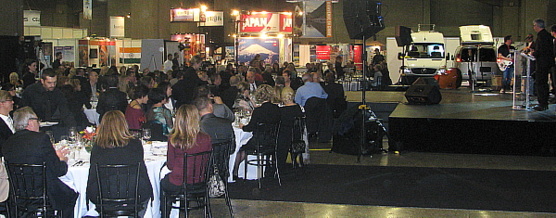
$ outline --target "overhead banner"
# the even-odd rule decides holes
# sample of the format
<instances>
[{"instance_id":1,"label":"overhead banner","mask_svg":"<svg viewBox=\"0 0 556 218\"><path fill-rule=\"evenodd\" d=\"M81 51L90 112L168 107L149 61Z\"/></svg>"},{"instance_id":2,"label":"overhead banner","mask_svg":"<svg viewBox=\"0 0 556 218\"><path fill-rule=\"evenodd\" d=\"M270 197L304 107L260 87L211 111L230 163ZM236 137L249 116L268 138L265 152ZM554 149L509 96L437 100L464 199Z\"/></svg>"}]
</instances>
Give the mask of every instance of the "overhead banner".
<instances>
[{"instance_id":1,"label":"overhead banner","mask_svg":"<svg viewBox=\"0 0 556 218\"><path fill-rule=\"evenodd\" d=\"M191 9L175 8L170 10L170 21L173 22L196 22L200 21L200 9L196 8Z\"/></svg>"},{"instance_id":2,"label":"overhead banner","mask_svg":"<svg viewBox=\"0 0 556 218\"><path fill-rule=\"evenodd\" d=\"M304 14L306 22L303 25L303 37L309 38L313 38L332 37L332 5L330 2L316 1L308 1L310 2L305 2L304 7L305 14Z\"/></svg>"},{"instance_id":3,"label":"overhead banner","mask_svg":"<svg viewBox=\"0 0 556 218\"><path fill-rule=\"evenodd\" d=\"M224 24L224 13L221 11L206 11L205 13L205 17L206 21L201 23L200 22L200 26L223 26Z\"/></svg>"},{"instance_id":4,"label":"overhead banner","mask_svg":"<svg viewBox=\"0 0 556 218\"><path fill-rule=\"evenodd\" d=\"M93 0L83 0L83 19L88 20L92 20L92 14L93 16L92 9L92 4Z\"/></svg>"},{"instance_id":5,"label":"overhead banner","mask_svg":"<svg viewBox=\"0 0 556 218\"><path fill-rule=\"evenodd\" d=\"M41 26L40 20L41 12L42 11L32 10L25 10L23 11L24 15L24 26Z\"/></svg>"},{"instance_id":6,"label":"overhead banner","mask_svg":"<svg viewBox=\"0 0 556 218\"><path fill-rule=\"evenodd\" d=\"M110 29L109 27L110 33L110 37L115 38L121 38L125 37L125 18L121 16L110 16Z\"/></svg>"},{"instance_id":7,"label":"overhead banner","mask_svg":"<svg viewBox=\"0 0 556 218\"><path fill-rule=\"evenodd\" d=\"M240 32L245 33L292 33L292 17L291 13L287 12L251 12L251 14L245 14L241 15Z\"/></svg>"}]
</instances>

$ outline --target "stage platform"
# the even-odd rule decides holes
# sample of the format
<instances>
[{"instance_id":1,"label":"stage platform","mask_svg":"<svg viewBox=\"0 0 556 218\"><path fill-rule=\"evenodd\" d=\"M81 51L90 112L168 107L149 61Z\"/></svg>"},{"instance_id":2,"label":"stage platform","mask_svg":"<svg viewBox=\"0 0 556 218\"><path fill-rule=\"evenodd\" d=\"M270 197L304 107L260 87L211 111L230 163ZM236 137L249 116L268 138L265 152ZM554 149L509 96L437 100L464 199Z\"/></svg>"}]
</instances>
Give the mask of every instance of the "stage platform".
<instances>
[{"instance_id":1,"label":"stage platform","mask_svg":"<svg viewBox=\"0 0 556 218\"><path fill-rule=\"evenodd\" d=\"M492 92L471 93L468 88L464 87L457 90L441 90L442 100L438 105L408 105L403 92L390 92L370 91L366 92L366 101L371 104L389 104L396 103L397 105L386 119L388 124L390 150L434 152L482 154L529 155L538 155L553 156L556 145L556 114L554 105L551 105L550 109L543 112L519 110L512 110L512 95ZM350 92L346 94L349 102L361 102L361 92Z\"/></svg>"}]
</instances>

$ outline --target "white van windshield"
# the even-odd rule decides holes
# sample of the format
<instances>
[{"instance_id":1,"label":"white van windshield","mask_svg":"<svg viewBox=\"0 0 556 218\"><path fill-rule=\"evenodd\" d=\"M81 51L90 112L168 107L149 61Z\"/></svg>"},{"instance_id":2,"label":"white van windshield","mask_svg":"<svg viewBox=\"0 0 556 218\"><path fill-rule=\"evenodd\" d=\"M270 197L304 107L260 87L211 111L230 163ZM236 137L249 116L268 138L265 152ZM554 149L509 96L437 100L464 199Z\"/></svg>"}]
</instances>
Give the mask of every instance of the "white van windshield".
<instances>
[{"instance_id":1,"label":"white van windshield","mask_svg":"<svg viewBox=\"0 0 556 218\"><path fill-rule=\"evenodd\" d=\"M444 44L436 43L416 43L407 46L407 55L411 58L444 58L445 56Z\"/></svg>"}]
</instances>

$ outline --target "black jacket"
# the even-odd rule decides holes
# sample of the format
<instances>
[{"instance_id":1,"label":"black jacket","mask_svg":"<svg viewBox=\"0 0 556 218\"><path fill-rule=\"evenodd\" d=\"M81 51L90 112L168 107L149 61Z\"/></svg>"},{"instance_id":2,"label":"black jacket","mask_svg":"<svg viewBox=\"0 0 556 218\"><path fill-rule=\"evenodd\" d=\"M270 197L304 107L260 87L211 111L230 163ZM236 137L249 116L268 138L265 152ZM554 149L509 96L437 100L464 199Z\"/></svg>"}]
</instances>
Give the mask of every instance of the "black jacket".
<instances>
[{"instance_id":1,"label":"black jacket","mask_svg":"<svg viewBox=\"0 0 556 218\"><path fill-rule=\"evenodd\" d=\"M234 132L232 126L233 120L226 119L217 117L212 113L201 116L200 124L201 131L206 133L210 135L212 144L222 143L234 138Z\"/></svg>"},{"instance_id":2,"label":"black jacket","mask_svg":"<svg viewBox=\"0 0 556 218\"><path fill-rule=\"evenodd\" d=\"M0 157L3 157L2 148L5 142L9 137L13 135L12 131L10 129L7 124L6 124L2 118L0 118Z\"/></svg>"},{"instance_id":3,"label":"black jacket","mask_svg":"<svg viewBox=\"0 0 556 218\"><path fill-rule=\"evenodd\" d=\"M78 194L61 181L58 177L65 175L68 170L68 166L66 162L59 160L59 159L50 141L49 136L44 133L25 130L17 131L17 132L6 141L2 149L6 162L13 163L46 164L47 190L47 194L50 199L54 209L61 209L74 206L77 198Z\"/></svg>"},{"instance_id":4,"label":"black jacket","mask_svg":"<svg viewBox=\"0 0 556 218\"><path fill-rule=\"evenodd\" d=\"M75 126L75 121L72 116L68 116L70 113L67 103L67 100L59 88L56 88L52 91L48 91L43 87L42 83L36 83L26 88L23 94L23 106L30 106L40 119L44 121L61 121L64 126Z\"/></svg>"},{"instance_id":5,"label":"black jacket","mask_svg":"<svg viewBox=\"0 0 556 218\"><path fill-rule=\"evenodd\" d=\"M250 120L248 125L244 126L243 125L243 130L247 132L251 132L255 130L256 129L258 125L256 124L261 123L274 124L280 122L280 110L278 106L269 102L265 102L259 107L254 109L252 115L251 120Z\"/></svg>"},{"instance_id":6,"label":"black jacket","mask_svg":"<svg viewBox=\"0 0 556 218\"><path fill-rule=\"evenodd\" d=\"M93 146L91 153L89 173L86 192L87 199L94 203L100 203L97 199L99 193L96 172L96 164L135 164L141 162L138 191L139 189L140 202L146 202L149 198L153 198L153 192L144 161L144 153L142 143L137 139L132 139L126 146L113 148L100 148L100 146ZM111 179L109 178L101 178L104 179Z\"/></svg>"},{"instance_id":7,"label":"black jacket","mask_svg":"<svg viewBox=\"0 0 556 218\"><path fill-rule=\"evenodd\" d=\"M127 101L127 97L126 93L119 91L118 88L112 87L100 94L96 110L100 115L99 121L100 119L101 121L103 114L111 110L119 110L123 112L125 115L125 111L128 104Z\"/></svg>"}]
</instances>

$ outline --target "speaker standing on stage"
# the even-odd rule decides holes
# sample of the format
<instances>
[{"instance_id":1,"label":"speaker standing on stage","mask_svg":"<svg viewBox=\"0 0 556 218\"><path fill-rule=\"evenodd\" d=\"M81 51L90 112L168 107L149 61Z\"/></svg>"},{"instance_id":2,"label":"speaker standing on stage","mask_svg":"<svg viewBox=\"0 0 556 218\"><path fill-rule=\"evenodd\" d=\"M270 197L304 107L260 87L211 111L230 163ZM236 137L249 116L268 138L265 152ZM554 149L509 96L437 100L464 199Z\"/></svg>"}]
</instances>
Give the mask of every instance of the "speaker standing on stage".
<instances>
[{"instance_id":1,"label":"speaker standing on stage","mask_svg":"<svg viewBox=\"0 0 556 218\"><path fill-rule=\"evenodd\" d=\"M534 44L533 55L536 59L535 85L537 89L539 105L533 108L538 111L543 111L548 109L548 99L549 95L548 78L548 74L551 67L555 65L554 61L553 40L554 38L545 29L545 21L541 19L537 19L533 21L533 28L537 33L537 38Z\"/></svg>"}]
</instances>

